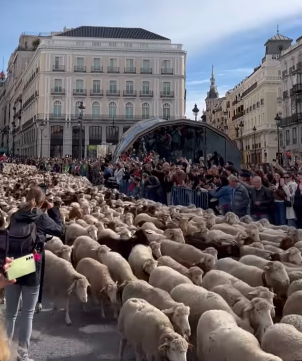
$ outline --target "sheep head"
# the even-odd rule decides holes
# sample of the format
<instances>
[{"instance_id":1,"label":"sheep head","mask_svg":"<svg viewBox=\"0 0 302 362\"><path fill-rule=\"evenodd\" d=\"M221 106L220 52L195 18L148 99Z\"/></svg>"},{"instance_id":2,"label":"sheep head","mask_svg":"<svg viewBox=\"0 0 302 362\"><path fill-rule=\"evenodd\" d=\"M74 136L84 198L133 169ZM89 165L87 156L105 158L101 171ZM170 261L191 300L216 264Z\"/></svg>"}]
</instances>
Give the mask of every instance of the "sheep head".
<instances>
[{"instance_id":1,"label":"sheep head","mask_svg":"<svg viewBox=\"0 0 302 362\"><path fill-rule=\"evenodd\" d=\"M239 219L237 215L236 215L232 212L227 212L224 218L226 223L231 224L229 225L234 225L239 223Z\"/></svg>"},{"instance_id":2,"label":"sheep head","mask_svg":"<svg viewBox=\"0 0 302 362\"><path fill-rule=\"evenodd\" d=\"M92 225L90 225L87 229L88 236L92 238L93 240L97 240L98 239L97 234L98 234L98 230L96 226Z\"/></svg>"},{"instance_id":3,"label":"sheep head","mask_svg":"<svg viewBox=\"0 0 302 362\"><path fill-rule=\"evenodd\" d=\"M252 222L253 222L253 220L250 215L246 215L242 217L241 216L240 221L244 223L249 224Z\"/></svg>"},{"instance_id":4,"label":"sheep head","mask_svg":"<svg viewBox=\"0 0 302 362\"><path fill-rule=\"evenodd\" d=\"M176 242L180 243L185 244L185 241L183 233L181 229L179 228L175 229L167 229L164 231L164 235L169 239Z\"/></svg>"},{"instance_id":5,"label":"sheep head","mask_svg":"<svg viewBox=\"0 0 302 362\"><path fill-rule=\"evenodd\" d=\"M288 260L290 263L297 264L302 264L302 260L301 253L299 249L295 247L292 247L288 249L283 253L288 255Z\"/></svg>"},{"instance_id":6,"label":"sheep head","mask_svg":"<svg viewBox=\"0 0 302 362\"><path fill-rule=\"evenodd\" d=\"M185 274L194 284L198 286L202 286L202 278L204 274L204 271L198 267L196 266L192 266L194 267L190 267L188 271Z\"/></svg>"},{"instance_id":7,"label":"sheep head","mask_svg":"<svg viewBox=\"0 0 302 362\"><path fill-rule=\"evenodd\" d=\"M203 252L211 255L216 259L216 263L218 259L218 251L213 247L209 247L205 249L204 248Z\"/></svg>"},{"instance_id":8,"label":"sheep head","mask_svg":"<svg viewBox=\"0 0 302 362\"><path fill-rule=\"evenodd\" d=\"M278 296L281 296L286 295L287 290L290 283L290 279L289 278L285 267L281 262L277 261L273 262L268 262L264 268L263 267L264 277L268 287L271 287L276 292Z\"/></svg>"},{"instance_id":9,"label":"sheep head","mask_svg":"<svg viewBox=\"0 0 302 362\"><path fill-rule=\"evenodd\" d=\"M246 229L247 235L252 238L255 242L260 242L259 231L256 225L252 224L251 224L246 227Z\"/></svg>"},{"instance_id":10,"label":"sheep head","mask_svg":"<svg viewBox=\"0 0 302 362\"><path fill-rule=\"evenodd\" d=\"M187 361L186 354L189 347L188 342L181 336L177 333L175 332L171 329L167 330L164 330L164 331L160 338L159 343L158 350L162 352L167 359L171 361Z\"/></svg>"},{"instance_id":11,"label":"sheep head","mask_svg":"<svg viewBox=\"0 0 302 362\"><path fill-rule=\"evenodd\" d=\"M175 331L181 335L182 336L186 338L190 337L191 333L191 330L189 322L190 307L186 306L183 303L179 303L177 304L171 308L162 311L172 322L173 326L175 327Z\"/></svg>"},{"instance_id":12,"label":"sheep head","mask_svg":"<svg viewBox=\"0 0 302 362\"><path fill-rule=\"evenodd\" d=\"M153 256L157 259L161 257L162 256L161 251L161 244L159 242L153 241L151 242L150 243L150 247L152 251Z\"/></svg>"},{"instance_id":13,"label":"sheep head","mask_svg":"<svg viewBox=\"0 0 302 362\"><path fill-rule=\"evenodd\" d=\"M150 275L153 270L158 266L158 262L153 259L149 259L145 261L143 265L143 269L146 273Z\"/></svg>"},{"instance_id":14,"label":"sheep head","mask_svg":"<svg viewBox=\"0 0 302 362\"><path fill-rule=\"evenodd\" d=\"M118 288L117 283L119 282L112 282L114 283L109 283L104 287L102 288L100 292L105 292L105 293L108 297L110 299L111 303L116 304L117 302L117 294Z\"/></svg>"},{"instance_id":15,"label":"sheep head","mask_svg":"<svg viewBox=\"0 0 302 362\"><path fill-rule=\"evenodd\" d=\"M79 299L82 303L86 303L88 300L88 296L87 292L90 285L86 277L80 274L78 274L74 279L74 280L71 286L69 287L67 292L70 293L74 290L76 291L76 294Z\"/></svg>"}]
</instances>

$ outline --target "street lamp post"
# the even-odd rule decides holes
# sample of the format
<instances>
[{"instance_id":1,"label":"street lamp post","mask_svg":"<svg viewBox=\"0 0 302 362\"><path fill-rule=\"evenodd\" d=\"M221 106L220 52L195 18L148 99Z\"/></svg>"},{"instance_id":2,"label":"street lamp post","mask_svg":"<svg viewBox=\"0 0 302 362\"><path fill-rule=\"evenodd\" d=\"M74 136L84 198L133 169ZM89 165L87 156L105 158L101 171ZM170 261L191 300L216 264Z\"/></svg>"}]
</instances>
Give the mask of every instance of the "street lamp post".
<instances>
[{"instance_id":1,"label":"street lamp post","mask_svg":"<svg viewBox=\"0 0 302 362\"><path fill-rule=\"evenodd\" d=\"M12 155L14 158L15 154L15 132L16 126L15 122L12 122Z\"/></svg>"},{"instance_id":2,"label":"street lamp post","mask_svg":"<svg viewBox=\"0 0 302 362\"><path fill-rule=\"evenodd\" d=\"M39 128L41 132L40 137L41 137L40 142L40 159L42 159L42 153L43 141L42 136L43 138L43 132L45 128L45 124L44 120L41 120L39 124Z\"/></svg>"},{"instance_id":3,"label":"street lamp post","mask_svg":"<svg viewBox=\"0 0 302 362\"><path fill-rule=\"evenodd\" d=\"M195 104L194 109L193 107L192 111L195 117L195 121L197 121L197 117L198 117L199 110L197 106L197 104Z\"/></svg>"},{"instance_id":4,"label":"street lamp post","mask_svg":"<svg viewBox=\"0 0 302 362\"><path fill-rule=\"evenodd\" d=\"M278 163L281 164L280 159L280 139L279 130L281 122L281 119L278 113L277 113L275 118L274 119L276 123L277 129L277 146L278 148L277 153L278 151L277 157Z\"/></svg>"},{"instance_id":5,"label":"street lamp post","mask_svg":"<svg viewBox=\"0 0 302 362\"><path fill-rule=\"evenodd\" d=\"M256 157L257 159L256 150L256 132L257 130L255 126L254 126L252 130L253 130L254 134L254 162L255 166L257 162Z\"/></svg>"},{"instance_id":6,"label":"street lamp post","mask_svg":"<svg viewBox=\"0 0 302 362\"><path fill-rule=\"evenodd\" d=\"M82 160L82 129L83 113L85 109L83 102L80 102L79 108L80 112L78 119L79 119L79 150L80 148L79 156L79 160Z\"/></svg>"}]
</instances>

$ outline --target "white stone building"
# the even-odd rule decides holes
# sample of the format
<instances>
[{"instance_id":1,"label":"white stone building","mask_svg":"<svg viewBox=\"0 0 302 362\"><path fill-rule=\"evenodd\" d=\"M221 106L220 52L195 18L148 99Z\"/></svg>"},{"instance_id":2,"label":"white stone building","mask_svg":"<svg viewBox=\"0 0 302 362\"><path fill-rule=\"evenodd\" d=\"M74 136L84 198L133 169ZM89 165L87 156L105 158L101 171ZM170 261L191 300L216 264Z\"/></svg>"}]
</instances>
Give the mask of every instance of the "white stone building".
<instances>
[{"instance_id":1,"label":"white stone building","mask_svg":"<svg viewBox=\"0 0 302 362\"><path fill-rule=\"evenodd\" d=\"M282 119L281 124L282 130L280 136L280 143L282 147L284 160L286 163L290 160L302 160L302 37L297 39L296 43L282 52L281 57L282 87L282 107Z\"/></svg>"},{"instance_id":2,"label":"white stone building","mask_svg":"<svg viewBox=\"0 0 302 362\"><path fill-rule=\"evenodd\" d=\"M13 85L14 91L9 100L6 95L2 96L0 90L0 112L5 108L7 113L0 118L0 128L3 132L15 120L15 128L10 126L8 147L21 155L39 156L41 151L44 157L61 157L67 154L78 158L80 140L79 105L83 102L82 156L95 156L95 146L99 144L117 144L121 136L131 125L140 120L154 117L169 118L182 118L185 113L185 81L186 53L181 44L172 44L171 40L143 29L127 28L92 27L85 26L40 37L22 73L17 77L10 77L10 81ZM13 71L14 61L11 59L8 69L8 78ZM45 127L42 132L38 125L45 120ZM20 83L18 92L16 81ZM18 55L17 49L12 57ZM21 35L20 42L24 40Z\"/></svg>"}]
</instances>

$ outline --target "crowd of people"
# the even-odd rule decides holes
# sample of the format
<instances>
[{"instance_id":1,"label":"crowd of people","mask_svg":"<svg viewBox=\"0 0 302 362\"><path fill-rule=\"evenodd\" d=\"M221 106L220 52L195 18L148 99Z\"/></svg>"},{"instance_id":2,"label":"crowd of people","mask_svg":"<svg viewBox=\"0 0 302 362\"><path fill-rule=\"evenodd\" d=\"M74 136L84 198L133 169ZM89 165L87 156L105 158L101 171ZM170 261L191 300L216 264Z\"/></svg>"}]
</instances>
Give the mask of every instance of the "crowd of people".
<instances>
[{"instance_id":1,"label":"crowd of people","mask_svg":"<svg viewBox=\"0 0 302 362\"><path fill-rule=\"evenodd\" d=\"M255 221L264 218L277 225L287 224L291 226L302 227L302 169L300 164L293 164L285 170L276 162L255 167L242 167L240 171L235 168L232 162L225 160L215 152L206 156L206 160L200 156L199 162L194 164L183 157L178 158L176 162L168 162L159 156L155 151L151 151L140 159L130 152L121 156L116 162L112 162L112 154L96 160L86 159L81 161L70 158L57 159L13 158L8 158L5 162L23 163L36 166L40 171L64 172L76 175L86 176L93 184L119 189L128 195L138 198L146 198L169 205L177 200L171 200L171 191L173 187L180 187L191 190L199 194L204 193L208 196L209 206L219 213L224 214L229 211L233 211L237 216L251 215Z\"/></svg>"}]
</instances>

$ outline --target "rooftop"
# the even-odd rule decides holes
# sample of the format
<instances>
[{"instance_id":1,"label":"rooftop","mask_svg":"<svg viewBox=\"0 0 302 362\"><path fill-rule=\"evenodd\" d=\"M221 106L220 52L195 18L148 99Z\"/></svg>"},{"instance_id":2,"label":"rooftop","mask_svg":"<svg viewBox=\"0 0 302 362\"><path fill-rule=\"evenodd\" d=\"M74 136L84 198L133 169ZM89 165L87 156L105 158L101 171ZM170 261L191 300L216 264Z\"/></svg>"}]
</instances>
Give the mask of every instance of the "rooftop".
<instances>
[{"instance_id":1,"label":"rooftop","mask_svg":"<svg viewBox=\"0 0 302 362\"><path fill-rule=\"evenodd\" d=\"M267 43L271 41L290 41L290 43L293 39L287 37L283 35L279 34L279 31L278 33L266 41L268 42L265 43L265 47Z\"/></svg>"},{"instance_id":2,"label":"rooftop","mask_svg":"<svg viewBox=\"0 0 302 362\"><path fill-rule=\"evenodd\" d=\"M147 40L170 40L170 39L146 30L141 28L131 28L109 27L85 26L80 27L76 28L57 34L57 36L87 38L101 38L124 39L135 39L140 40L138 39Z\"/></svg>"}]
</instances>

